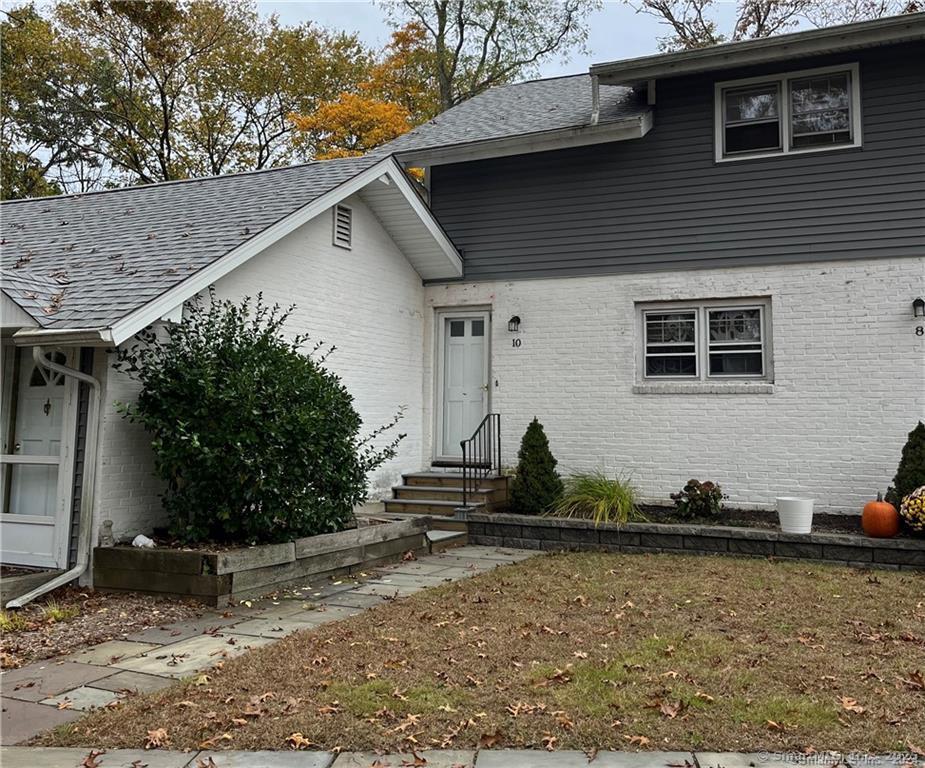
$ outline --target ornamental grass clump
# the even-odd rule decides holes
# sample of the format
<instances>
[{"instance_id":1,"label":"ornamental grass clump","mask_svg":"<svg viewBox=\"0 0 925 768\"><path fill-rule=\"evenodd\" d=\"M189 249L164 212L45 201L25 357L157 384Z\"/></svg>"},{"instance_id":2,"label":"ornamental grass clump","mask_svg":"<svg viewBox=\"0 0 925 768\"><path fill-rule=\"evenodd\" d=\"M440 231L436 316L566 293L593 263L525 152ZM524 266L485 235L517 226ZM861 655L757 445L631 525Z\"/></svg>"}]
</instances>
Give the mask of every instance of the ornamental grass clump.
<instances>
[{"instance_id":1,"label":"ornamental grass clump","mask_svg":"<svg viewBox=\"0 0 925 768\"><path fill-rule=\"evenodd\" d=\"M564 481L564 491L560 499L552 506L551 516L593 520L596 526L605 523L620 524L646 520L637 505L638 491L628 478L610 477L601 471L573 474Z\"/></svg>"},{"instance_id":2,"label":"ornamental grass clump","mask_svg":"<svg viewBox=\"0 0 925 768\"><path fill-rule=\"evenodd\" d=\"M160 332L142 331L135 345L120 350L116 367L142 385L136 403L119 405L124 416L143 425L150 434L157 475L166 482L162 498L175 536L183 542L265 543L342 530L353 522L353 508L366 499L368 474L395 455L403 434L376 448L374 444L401 419L401 409L392 421L361 438L361 420L342 381L323 364L334 348L317 343L306 353L307 336L286 337L283 328L292 313L246 298L239 304L217 300L211 290L208 307L198 298L186 305L183 319Z\"/></svg>"}]
</instances>

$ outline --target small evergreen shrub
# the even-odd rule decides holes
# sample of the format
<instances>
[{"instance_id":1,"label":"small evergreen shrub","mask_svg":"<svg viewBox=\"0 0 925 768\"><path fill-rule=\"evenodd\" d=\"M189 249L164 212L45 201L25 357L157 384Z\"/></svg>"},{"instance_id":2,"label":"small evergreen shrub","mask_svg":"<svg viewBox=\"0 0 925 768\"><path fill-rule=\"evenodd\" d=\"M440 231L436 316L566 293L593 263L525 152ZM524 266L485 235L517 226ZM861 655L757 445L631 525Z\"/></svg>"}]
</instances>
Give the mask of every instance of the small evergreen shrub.
<instances>
[{"instance_id":1,"label":"small evergreen shrub","mask_svg":"<svg viewBox=\"0 0 925 768\"><path fill-rule=\"evenodd\" d=\"M394 426L402 414L365 438L360 437L361 421L350 394L337 376L324 367L325 358L334 348L323 350L320 344L304 354L305 336L288 340L282 330L291 312L246 299L240 304L217 300L211 291L208 308L199 298L187 304L183 320L160 333L144 330L130 349L120 349L116 367L142 384L136 403L119 405L124 416L143 425L151 435L156 474L167 483L163 499L174 536L185 542L265 543L342 530L353 521L353 507L366 499L368 474L394 455L402 434L381 448L373 448L372 441Z\"/></svg>"},{"instance_id":2,"label":"small evergreen shrub","mask_svg":"<svg viewBox=\"0 0 925 768\"><path fill-rule=\"evenodd\" d=\"M538 515L547 511L561 496L563 487L560 477L556 470L557 462L550 450L548 440L542 425L534 418L528 427L522 439L518 454L518 464L515 476L511 484L511 511L519 514Z\"/></svg>"},{"instance_id":3,"label":"small evergreen shrub","mask_svg":"<svg viewBox=\"0 0 925 768\"><path fill-rule=\"evenodd\" d=\"M909 433L907 441L902 451L900 462L891 487L887 491L885 499L899 509L904 498L921 486L925 485L925 425L920 420L916 427Z\"/></svg>"},{"instance_id":4,"label":"small evergreen shrub","mask_svg":"<svg viewBox=\"0 0 925 768\"><path fill-rule=\"evenodd\" d=\"M558 517L589 519L594 521L596 525L607 523L623 524L629 522L645 520L637 506L638 491L627 478L612 478L600 471L588 473L581 473L565 478L563 496L553 506L551 514Z\"/></svg>"},{"instance_id":5,"label":"small evergreen shrub","mask_svg":"<svg viewBox=\"0 0 925 768\"><path fill-rule=\"evenodd\" d=\"M710 481L701 482L691 478L679 493L675 493L670 496L674 502L679 516L686 519L705 518L716 518L721 516L724 495L720 486Z\"/></svg>"}]
</instances>

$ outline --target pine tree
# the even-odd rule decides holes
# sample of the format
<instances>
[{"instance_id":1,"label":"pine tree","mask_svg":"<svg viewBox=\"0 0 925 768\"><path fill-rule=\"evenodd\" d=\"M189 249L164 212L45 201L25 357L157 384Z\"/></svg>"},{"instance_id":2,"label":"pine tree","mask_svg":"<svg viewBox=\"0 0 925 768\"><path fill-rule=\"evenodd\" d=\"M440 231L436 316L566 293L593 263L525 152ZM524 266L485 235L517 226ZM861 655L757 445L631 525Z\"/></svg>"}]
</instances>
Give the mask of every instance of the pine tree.
<instances>
[{"instance_id":1,"label":"pine tree","mask_svg":"<svg viewBox=\"0 0 925 768\"><path fill-rule=\"evenodd\" d=\"M892 486L887 490L886 499L898 509L903 499L919 487L925 486L925 425L920 421L914 429L909 433L907 441L902 451L901 459Z\"/></svg>"},{"instance_id":2,"label":"pine tree","mask_svg":"<svg viewBox=\"0 0 925 768\"><path fill-rule=\"evenodd\" d=\"M563 484L556 470L557 462L550 450L548 440L542 425L534 418L523 436L518 454L517 474L513 481L511 489L511 510L516 513L534 515L543 513L562 495Z\"/></svg>"}]
</instances>

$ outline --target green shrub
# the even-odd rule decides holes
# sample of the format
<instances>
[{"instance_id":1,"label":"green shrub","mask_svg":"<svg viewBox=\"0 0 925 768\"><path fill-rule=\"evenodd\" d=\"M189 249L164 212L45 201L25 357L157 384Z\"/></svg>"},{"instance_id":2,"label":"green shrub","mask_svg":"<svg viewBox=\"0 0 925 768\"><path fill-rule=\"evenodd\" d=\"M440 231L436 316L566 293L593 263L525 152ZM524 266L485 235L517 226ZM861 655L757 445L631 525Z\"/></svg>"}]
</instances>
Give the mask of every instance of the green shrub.
<instances>
[{"instance_id":1,"label":"green shrub","mask_svg":"<svg viewBox=\"0 0 925 768\"><path fill-rule=\"evenodd\" d=\"M171 522L172 533L185 542L215 541L245 543L272 542L341 530L351 524L353 507L366 499L368 473L395 455L402 434L380 449L373 448L371 441L394 426L402 414L364 439L358 436L362 424L351 397L338 377L324 367L325 358L334 350L316 343L310 353L303 353L306 336L287 340L282 330L291 312L246 299L240 304L217 300L211 291L208 308L198 299L187 305L183 320L160 333L141 332L138 344L120 351L117 367L142 384L136 404L119 406L124 416L143 425L151 433L156 475L167 482L163 500Z\"/></svg>"},{"instance_id":2,"label":"green shrub","mask_svg":"<svg viewBox=\"0 0 925 768\"><path fill-rule=\"evenodd\" d=\"M541 424L534 418L523 436L518 454L518 465L511 486L511 511L521 514L539 515L548 510L553 503L562 495L562 482L556 470L557 462L550 450L548 440Z\"/></svg>"},{"instance_id":3,"label":"green shrub","mask_svg":"<svg viewBox=\"0 0 925 768\"><path fill-rule=\"evenodd\" d=\"M551 514L558 517L590 519L597 525L604 523L622 524L645 519L637 506L638 492L631 482L624 478L611 478L601 471L582 473L568 477L565 481L563 495L553 507Z\"/></svg>"},{"instance_id":4,"label":"green shrub","mask_svg":"<svg viewBox=\"0 0 925 768\"><path fill-rule=\"evenodd\" d=\"M695 479L690 479L680 493L671 494L671 498L674 502L679 516L686 519L703 518L716 518L721 515L724 496L720 486L710 481L701 482Z\"/></svg>"},{"instance_id":5,"label":"green shrub","mask_svg":"<svg viewBox=\"0 0 925 768\"><path fill-rule=\"evenodd\" d=\"M918 488L925 485L925 425L920 420L916 427L909 433L907 441L902 451L900 462L891 487L888 489L885 499L899 509L902 500Z\"/></svg>"}]
</instances>

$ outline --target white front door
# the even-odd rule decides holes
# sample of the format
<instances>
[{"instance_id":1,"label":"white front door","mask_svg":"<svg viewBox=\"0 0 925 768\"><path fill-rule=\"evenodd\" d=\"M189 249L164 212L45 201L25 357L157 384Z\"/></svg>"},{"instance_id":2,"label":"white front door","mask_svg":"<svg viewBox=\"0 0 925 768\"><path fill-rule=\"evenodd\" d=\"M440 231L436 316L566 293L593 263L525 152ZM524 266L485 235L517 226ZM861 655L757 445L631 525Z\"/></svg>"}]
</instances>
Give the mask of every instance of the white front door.
<instances>
[{"instance_id":1,"label":"white front door","mask_svg":"<svg viewBox=\"0 0 925 768\"><path fill-rule=\"evenodd\" d=\"M457 458L461 456L460 441L470 438L489 410L489 326L490 316L487 311L449 311L438 314L440 347L439 394L442 402L437 416L437 458Z\"/></svg>"},{"instance_id":2,"label":"white front door","mask_svg":"<svg viewBox=\"0 0 925 768\"><path fill-rule=\"evenodd\" d=\"M70 469L67 465L68 451L64 450L64 431L69 419L74 391L73 380L35 364L31 347L9 351L5 358L10 363L15 355L17 364L7 371L9 389L5 398L2 481L3 513L0 519L0 557L4 563L64 568L66 559ZM65 352L49 352L50 359L62 364L69 363Z\"/></svg>"}]
</instances>

